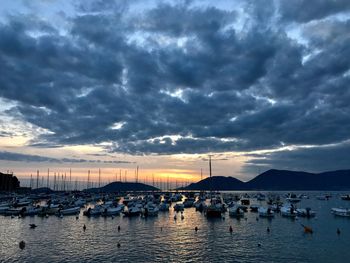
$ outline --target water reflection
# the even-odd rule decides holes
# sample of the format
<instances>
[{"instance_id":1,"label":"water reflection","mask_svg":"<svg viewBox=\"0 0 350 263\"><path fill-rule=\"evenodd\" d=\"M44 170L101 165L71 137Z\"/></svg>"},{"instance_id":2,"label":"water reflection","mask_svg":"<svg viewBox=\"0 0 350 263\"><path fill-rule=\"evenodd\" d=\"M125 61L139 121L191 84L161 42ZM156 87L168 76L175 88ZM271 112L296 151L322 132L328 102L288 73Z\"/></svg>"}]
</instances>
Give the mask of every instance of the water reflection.
<instances>
[{"instance_id":1,"label":"water reflection","mask_svg":"<svg viewBox=\"0 0 350 263\"><path fill-rule=\"evenodd\" d=\"M0 260L6 262L127 262L133 261L141 262L272 262L346 262L350 255L348 247L350 240L350 220L346 218L337 218L330 214L330 208L334 206L346 206L346 202L334 197L329 201L320 201L313 198L302 201L303 206L309 206L317 211L317 217L313 219L307 219L291 220L278 215L273 219L261 218L257 221L257 213L247 212L245 218L239 220L232 218L226 213L225 220L218 218L207 218L193 208L185 209L183 221L178 212L178 220L174 220L175 212L171 208L169 212L160 212L158 217L150 217L146 219L139 217L125 218L118 216L114 218L90 218L80 215L77 221L74 215L61 218L53 216L48 218L28 217L21 219L0 216L0 231L1 235L0 246ZM311 225L315 233L311 235L304 234L300 223ZM18 243L21 239L27 243L24 250L19 250ZM36 229L28 228L31 223L38 225ZM336 234L336 228L341 228L341 235ZM87 228L84 233L83 229L85 223ZM230 225L234 231L229 232ZM121 247L116 247L119 242ZM194 230L197 225L198 231Z\"/></svg>"}]
</instances>

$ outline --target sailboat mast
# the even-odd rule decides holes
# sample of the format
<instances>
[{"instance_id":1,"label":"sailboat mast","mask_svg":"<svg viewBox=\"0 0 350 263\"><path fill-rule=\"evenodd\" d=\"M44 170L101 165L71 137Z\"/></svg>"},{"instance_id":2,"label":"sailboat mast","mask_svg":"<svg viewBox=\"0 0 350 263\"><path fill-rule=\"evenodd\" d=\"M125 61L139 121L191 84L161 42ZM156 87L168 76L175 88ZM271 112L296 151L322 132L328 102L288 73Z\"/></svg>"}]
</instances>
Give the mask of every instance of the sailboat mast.
<instances>
[{"instance_id":1,"label":"sailboat mast","mask_svg":"<svg viewBox=\"0 0 350 263\"><path fill-rule=\"evenodd\" d=\"M209 168L210 178L212 175L212 170L211 159L211 155L209 155Z\"/></svg>"}]
</instances>

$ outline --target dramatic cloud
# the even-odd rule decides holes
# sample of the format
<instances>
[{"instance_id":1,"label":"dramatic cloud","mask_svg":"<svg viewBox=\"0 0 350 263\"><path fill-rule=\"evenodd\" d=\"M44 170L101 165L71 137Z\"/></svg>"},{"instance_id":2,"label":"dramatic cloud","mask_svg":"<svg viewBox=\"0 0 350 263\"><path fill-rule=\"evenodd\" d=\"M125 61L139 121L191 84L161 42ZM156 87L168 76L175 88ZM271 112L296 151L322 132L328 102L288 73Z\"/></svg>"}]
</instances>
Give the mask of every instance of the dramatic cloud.
<instances>
[{"instance_id":1,"label":"dramatic cloud","mask_svg":"<svg viewBox=\"0 0 350 263\"><path fill-rule=\"evenodd\" d=\"M350 75L350 30L349 1L238 1L233 8L227 0L216 3L195 1L137 1L122 5L120 1L81 1L73 6L65 7L54 13L40 15L29 9L23 13L12 12L0 19L0 96L12 105L2 112L13 118L42 129L31 140L32 146L51 147L68 145L105 144L107 151L134 154L162 154L249 151L277 148L288 145L317 145L312 151L327 152L323 145L338 144L349 139L350 121L350 91L348 87ZM269 155L269 161L281 160L282 153ZM0 131L0 137L6 136L9 131ZM288 152L298 155L301 149ZM47 16L56 18L51 20Z\"/></svg>"},{"instance_id":2,"label":"dramatic cloud","mask_svg":"<svg viewBox=\"0 0 350 263\"><path fill-rule=\"evenodd\" d=\"M125 163L129 163L131 162L123 161L109 161L103 160L105 161L97 160L78 159L66 158L53 158L42 156L17 153L12 152L0 151L0 160L3 161L7 161L28 162L40 162L61 163L107 163L118 164Z\"/></svg>"}]
</instances>

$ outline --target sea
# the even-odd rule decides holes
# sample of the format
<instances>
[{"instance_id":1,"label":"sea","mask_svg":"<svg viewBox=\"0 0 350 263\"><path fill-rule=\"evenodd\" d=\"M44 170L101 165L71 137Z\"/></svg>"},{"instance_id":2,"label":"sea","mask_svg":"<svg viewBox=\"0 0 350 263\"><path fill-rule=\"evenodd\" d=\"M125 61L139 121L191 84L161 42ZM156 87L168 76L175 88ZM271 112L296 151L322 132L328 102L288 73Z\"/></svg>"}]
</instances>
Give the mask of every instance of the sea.
<instances>
[{"instance_id":1,"label":"sea","mask_svg":"<svg viewBox=\"0 0 350 263\"><path fill-rule=\"evenodd\" d=\"M317 192L308 192L309 199L304 199L296 206L301 207L310 207L317 212L316 218L308 219L304 218L290 219L277 214L274 219L259 218L256 212L247 212L242 219L231 218L227 212L223 218L209 219L193 208L185 208L182 221L179 213L175 221L173 207L167 212L159 212L158 217L138 218L129 218L121 216L105 218L101 217L89 218L80 214L79 219L73 216L41 218L37 216L21 218L15 218L0 216L0 262L164 262L316 262L350 262L350 218L337 217L331 214L331 207L339 207L350 208L350 201L345 201L340 198L342 193L333 191L331 198L327 201L316 200ZM304 233L302 224L313 228L313 234ZM23 240L26 244L25 248L21 250L18 243ZM29 224L37 224L36 229L30 229ZM260 204L258 200L251 203ZM264 201L260 205L267 206ZM82 230L85 223L86 231ZM230 225L234 231L229 231ZM194 228L198 227L197 233ZM336 233L339 228L340 234Z\"/></svg>"}]
</instances>

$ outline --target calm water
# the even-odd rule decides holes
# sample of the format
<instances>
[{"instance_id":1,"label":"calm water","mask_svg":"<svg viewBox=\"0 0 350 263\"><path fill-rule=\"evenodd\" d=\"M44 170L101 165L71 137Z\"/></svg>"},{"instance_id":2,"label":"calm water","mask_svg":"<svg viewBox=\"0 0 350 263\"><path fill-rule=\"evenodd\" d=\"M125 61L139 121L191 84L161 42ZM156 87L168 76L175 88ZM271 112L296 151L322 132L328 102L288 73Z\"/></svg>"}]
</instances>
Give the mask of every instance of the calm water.
<instances>
[{"instance_id":1,"label":"calm water","mask_svg":"<svg viewBox=\"0 0 350 263\"><path fill-rule=\"evenodd\" d=\"M317 211L317 217L313 219L305 219L293 220L276 215L271 221L263 218L256 220L257 214L250 212L246 213L247 220L230 218L226 212L225 220L208 220L203 214L196 212L194 208L185 209L183 221L179 218L175 221L172 207L169 212L160 212L158 217L145 219L141 218L125 218L118 216L114 218L88 218L81 215L77 221L74 216L67 216L62 219L54 216L48 218L28 217L20 219L0 216L0 262L7 262L157 262L308 262L350 262L350 219L335 217L330 213L330 208L335 206L350 207L350 202L339 200L340 193L335 193L329 201L320 201L315 199L316 193L310 193L310 199L302 200L298 207L310 206ZM300 223L312 226L314 231L312 235L304 233ZM18 244L22 239L27 243L24 250L19 249ZM39 225L36 229L29 229L30 222ZM340 235L335 234L338 227L342 230ZM233 234L228 231L230 224L233 228ZM83 232L83 224L87 225L87 230ZM267 226L272 230L269 234L266 230ZM117 231L118 225L122 226L121 231ZM198 233L194 231L196 225L199 229ZM117 248L118 241L122 247ZM262 247L257 247L260 242Z\"/></svg>"}]
</instances>

